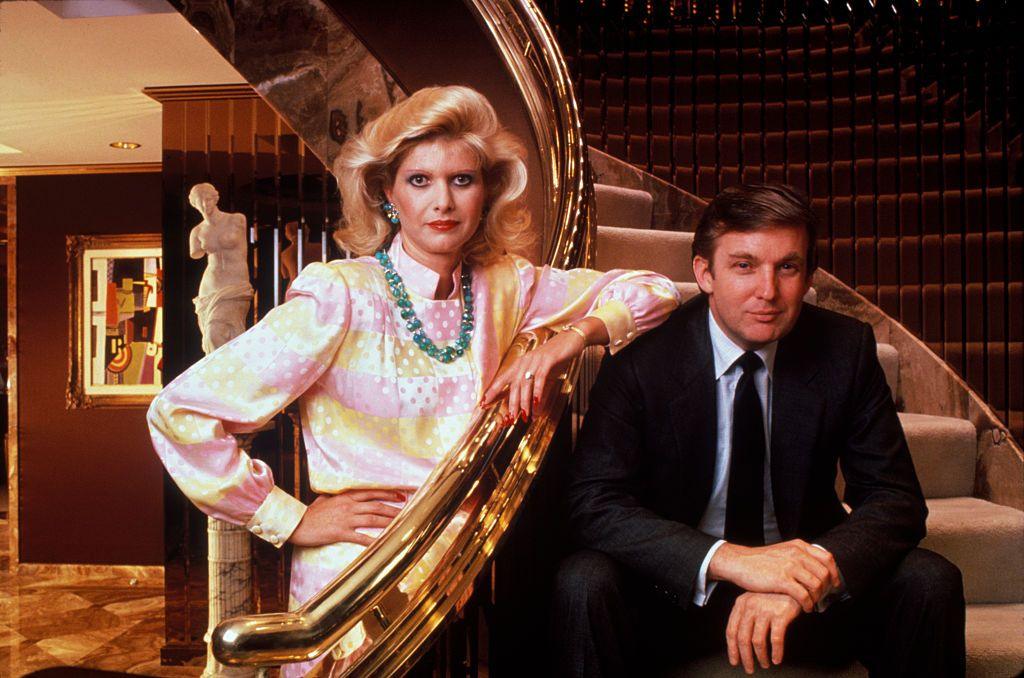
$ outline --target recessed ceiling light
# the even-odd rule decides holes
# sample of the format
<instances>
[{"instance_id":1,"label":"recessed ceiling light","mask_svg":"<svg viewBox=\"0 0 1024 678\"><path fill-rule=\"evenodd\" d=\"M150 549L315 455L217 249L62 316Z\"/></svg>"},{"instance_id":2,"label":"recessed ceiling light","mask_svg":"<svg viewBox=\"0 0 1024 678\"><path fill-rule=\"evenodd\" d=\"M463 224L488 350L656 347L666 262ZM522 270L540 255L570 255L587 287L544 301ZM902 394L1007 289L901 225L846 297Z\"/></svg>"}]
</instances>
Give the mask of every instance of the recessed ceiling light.
<instances>
[{"instance_id":1,"label":"recessed ceiling light","mask_svg":"<svg viewBox=\"0 0 1024 678\"><path fill-rule=\"evenodd\" d=\"M127 141L116 141L109 144L111 147L123 150L133 150L138 148L142 145L140 143Z\"/></svg>"}]
</instances>

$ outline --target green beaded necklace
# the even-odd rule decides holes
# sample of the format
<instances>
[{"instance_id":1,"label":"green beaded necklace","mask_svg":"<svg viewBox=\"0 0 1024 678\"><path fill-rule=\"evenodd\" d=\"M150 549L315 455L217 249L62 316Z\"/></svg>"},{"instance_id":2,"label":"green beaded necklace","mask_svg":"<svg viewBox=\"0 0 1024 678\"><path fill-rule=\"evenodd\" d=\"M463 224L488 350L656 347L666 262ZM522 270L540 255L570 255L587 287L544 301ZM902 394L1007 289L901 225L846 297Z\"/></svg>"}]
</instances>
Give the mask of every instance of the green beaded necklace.
<instances>
[{"instance_id":1,"label":"green beaded necklace","mask_svg":"<svg viewBox=\"0 0 1024 678\"><path fill-rule=\"evenodd\" d=\"M473 308L473 295L471 285L471 273L465 265L461 277L461 288L463 300L463 309L460 334L455 342L443 348L438 347L426 334L420 321L414 310L403 281L395 269L387 253L383 250L378 250L374 256L385 271L385 277L391 293L400 309L400 315L406 322L407 329L413 332L413 340L420 349L429 356L442 363L450 363L463 356L470 344L474 325Z\"/></svg>"}]
</instances>

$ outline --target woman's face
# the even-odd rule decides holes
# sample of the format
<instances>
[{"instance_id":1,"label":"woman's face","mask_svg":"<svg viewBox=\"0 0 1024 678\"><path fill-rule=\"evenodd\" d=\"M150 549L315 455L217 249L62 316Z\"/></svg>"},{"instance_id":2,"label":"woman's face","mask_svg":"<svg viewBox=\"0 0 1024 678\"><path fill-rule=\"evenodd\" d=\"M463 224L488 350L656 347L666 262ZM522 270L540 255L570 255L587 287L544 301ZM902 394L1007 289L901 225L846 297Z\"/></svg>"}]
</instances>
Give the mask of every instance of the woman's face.
<instances>
[{"instance_id":1,"label":"woman's face","mask_svg":"<svg viewBox=\"0 0 1024 678\"><path fill-rule=\"evenodd\" d=\"M407 153L397 170L393 184L385 195L399 210L403 242L408 253L421 263L440 272L450 270L460 261L462 248L479 227L484 206L485 190L480 163L476 153L463 141L437 137L416 145Z\"/></svg>"}]
</instances>

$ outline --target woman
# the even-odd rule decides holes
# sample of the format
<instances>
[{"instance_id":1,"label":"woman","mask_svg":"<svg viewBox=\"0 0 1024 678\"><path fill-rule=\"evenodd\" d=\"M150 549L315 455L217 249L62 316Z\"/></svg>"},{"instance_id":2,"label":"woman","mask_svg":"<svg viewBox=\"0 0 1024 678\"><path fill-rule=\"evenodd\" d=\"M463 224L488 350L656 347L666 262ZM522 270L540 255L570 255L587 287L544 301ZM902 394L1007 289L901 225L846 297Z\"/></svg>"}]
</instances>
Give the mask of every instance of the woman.
<instances>
[{"instance_id":1,"label":"woman","mask_svg":"<svg viewBox=\"0 0 1024 678\"><path fill-rule=\"evenodd\" d=\"M422 89L375 120L345 146L335 166L344 200L344 226L335 235L340 246L361 258L309 265L292 284L285 301L245 334L192 367L167 387L150 407L149 420L157 453L182 491L208 515L244 526L273 545L294 544L289 606L301 605L342 571L399 512L399 508L465 432L478 408L507 397L507 424L528 416L554 378L589 344L606 344L614 352L664 319L679 303L671 281L647 272L542 269L510 253L527 241L528 218L522 202L527 177L522 145L501 126L485 97L465 86ZM239 451L231 434L255 430L295 398L299 398L312 489L321 495L307 507L275 485L269 467ZM562 331L497 376L500 360L518 333L544 326Z\"/></svg>"}]
</instances>

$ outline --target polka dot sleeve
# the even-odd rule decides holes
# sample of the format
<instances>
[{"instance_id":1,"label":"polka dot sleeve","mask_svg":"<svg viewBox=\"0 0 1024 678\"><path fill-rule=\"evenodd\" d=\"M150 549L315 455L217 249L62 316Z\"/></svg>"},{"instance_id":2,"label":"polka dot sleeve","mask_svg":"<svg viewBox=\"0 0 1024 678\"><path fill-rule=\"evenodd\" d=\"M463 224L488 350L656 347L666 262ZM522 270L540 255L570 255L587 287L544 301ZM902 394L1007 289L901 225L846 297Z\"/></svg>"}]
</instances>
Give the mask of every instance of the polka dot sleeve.
<instances>
[{"instance_id":1,"label":"polka dot sleeve","mask_svg":"<svg viewBox=\"0 0 1024 678\"><path fill-rule=\"evenodd\" d=\"M558 330L566 324L588 317L595 317L602 321L608 330L610 351L614 353L623 348L640 334L660 324L680 304L680 296L674 284L667 277L648 271L614 270L603 272L587 269L562 270L549 267L536 267L524 260L517 258L516 262L519 269L522 293L521 305L526 309L520 331L544 327Z\"/></svg>"},{"instance_id":2,"label":"polka dot sleeve","mask_svg":"<svg viewBox=\"0 0 1024 678\"><path fill-rule=\"evenodd\" d=\"M286 541L301 518L306 507L276 486L269 466L239 450L234 434L256 431L284 407L311 387L328 367L346 337L350 305L348 288L338 266L316 263L308 266L292 285L285 302L268 313L258 324L187 369L152 401L147 417L155 450L171 476L183 493L208 515L234 524L245 525L256 535L278 546Z\"/></svg>"}]
</instances>

